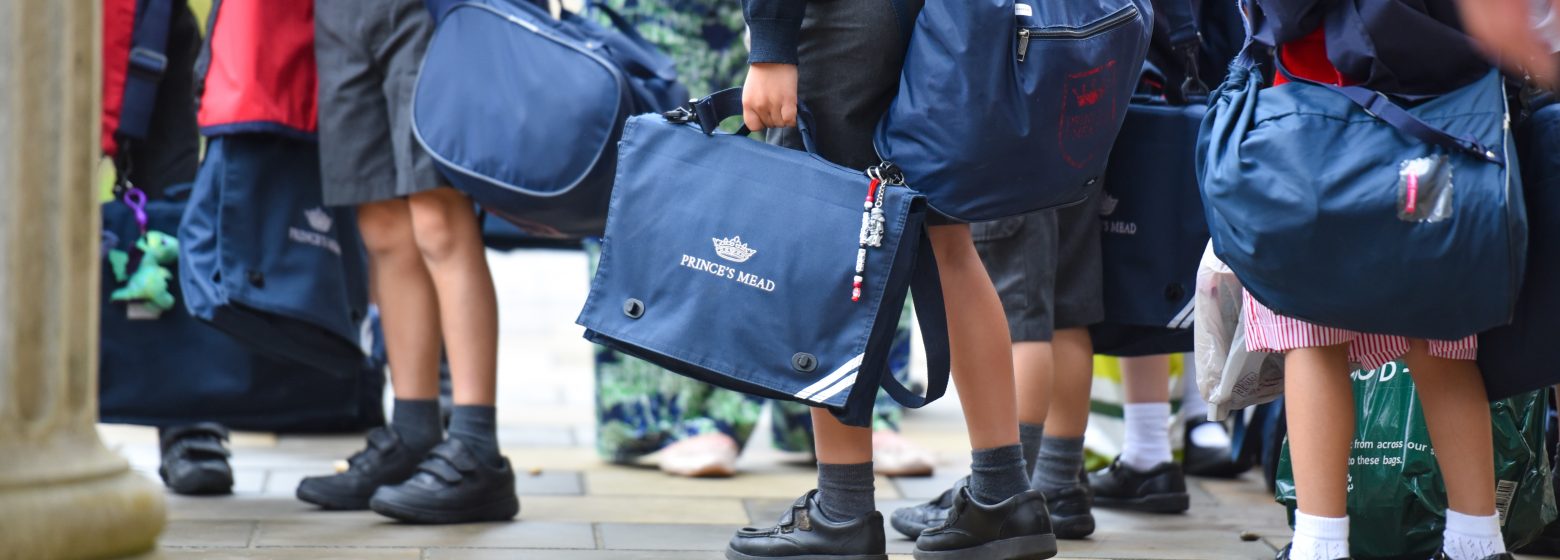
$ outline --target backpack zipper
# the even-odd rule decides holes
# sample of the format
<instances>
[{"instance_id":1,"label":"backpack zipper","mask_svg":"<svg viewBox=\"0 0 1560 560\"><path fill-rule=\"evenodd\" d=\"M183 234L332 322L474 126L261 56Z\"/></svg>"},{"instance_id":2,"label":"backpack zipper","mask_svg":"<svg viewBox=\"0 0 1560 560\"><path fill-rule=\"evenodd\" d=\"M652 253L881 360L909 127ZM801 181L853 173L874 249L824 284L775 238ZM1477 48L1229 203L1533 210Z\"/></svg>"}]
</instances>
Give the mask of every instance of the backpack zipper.
<instances>
[{"instance_id":1,"label":"backpack zipper","mask_svg":"<svg viewBox=\"0 0 1560 560\"><path fill-rule=\"evenodd\" d=\"M1135 4L1130 4L1105 18L1087 26L1078 28L1066 27L1027 27L1018 29L1018 43L1016 57L1019 62L1024 62L1030 42L1033 39L1053 39L1072 40L1089 38L1106 32L1121 26L1139 17L1139 11Z\"/></svg>"}]
</instances>

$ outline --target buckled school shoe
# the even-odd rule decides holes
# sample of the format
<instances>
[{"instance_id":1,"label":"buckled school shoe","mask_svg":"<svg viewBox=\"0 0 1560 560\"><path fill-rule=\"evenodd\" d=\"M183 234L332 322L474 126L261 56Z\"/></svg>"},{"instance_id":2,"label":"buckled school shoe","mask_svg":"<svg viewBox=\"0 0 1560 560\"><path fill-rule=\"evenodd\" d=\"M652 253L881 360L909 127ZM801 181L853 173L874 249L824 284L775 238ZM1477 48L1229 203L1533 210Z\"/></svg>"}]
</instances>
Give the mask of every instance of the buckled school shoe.
<instances>
[{"instance_id":1,"label":"buckled school shoe","mask_svg":"<svg viewBox=\"0 0 1560 560\"><path fill-rule=\"evenodd\" d=\"M161 464L159 470L160 477L169 488L176 493L186 495L218 495L231 493L234 481L231 467L228 461L230 454L224 443L228 438L228 430L219 424L208 422L160 429Z\"/></svg>"},{"instance_id":2,"label":"buckled school shoe","mask_svg":"<svg viewBox=\"0 0 1560 560\"><path fill-rule=\"evenodd\" d=\"M1173 462L1162 463L1146 471L1140 471L1121 463L1119 456L1110 466L1089 474L1089 485L1093 493L1093 502L1100 507L1152 513L1183 513L1190 508L1184 473L1179 465Z\"/></svg>"},{"instance_id":3,"label":"buckled school shoe","mask_svg":"<svg viewBox=\"0 0 1560 560\"><path fill-rule=\"evenodd\" d=\"M1212 478L1233 479L1251 469L1252 463L1249 459L1236 460L1232 458L1231 448L1228 443L1228 432L1222 423L1208 421L1204 419L1192 419L1187 422L1184 443L1184 470L1187 475ZM1201 439L1210 439L1207 446L1202 445ZM1214 435L1209 438L1197 437L1203 435ZM1211 434L1203 434L1208 431L1216 431Z\"/></svg>"},{"instance_id":4,"label":"buckled school shoe","mask_svg":"<svg viewBox=\"0 0 1560 560\"><path fill-rule=\"evenodd\" d=\"M1088 485L1081 483L1071 487L1042 492L1047 505L1053 532L1057 539L1074 540L1085 539L1097 529L1091 509L1092 497ZM899 532L908 538L915 539L925 530L939 526L946 520L956 492L968 484L968 477L956 481L954 486L931 501L895 510L891 517L891 525Z\"/></svg>"},{"instance_id":5,"label":"buckled school shoe","mask_svg":"<svg viewBox=\"0 0 1560 560\"><path fill-rule=\"evenodd\" d=\"M882 514L875 511L856 519L844 522L833 521L823 514L817 500L818 490L812 490L797 500L773 528L742 528L730 541L725 555L728 560L887 560Z\"/></svg>"},{"instance_id":6,"label":"buckled school shoe","mask_svg":"<svg viewBox=\"0 0 1560 560\"><path fill-rule=\"evenodd\" d=\"M418 465L427 455L429 449L414 449L406 445L391 428L376 428L368 433L366 448L348 458L348 470L334 475L303 478L296 491L296 498L329 510L364 510L369 508L370 499L380 487L405 481L417 472Z\"/></svg>"},{"instance_id":7,"label":"buckled school shoe","mask_svg":"<svg viewBox=\"0 0 1560 560\"><path fill-rule=\"evenodd\" d=\"M942 525L924 531L917 539L913 554L915 560L1042 560L1055 556L1058 551L1043 493L1031 489L994 505L981 504L973 498L968 486L957 490L947 519Z\"/></svg>"},{"instance_id":8,"label":"buckled school shoe","mask_svg":"<svg viewBox=\"0 0 1560 560\"><path fill-rule=\"evenodd\" d=\"M1291 545L1286 545L1278 554L1274 560L1290 560L1290 555ZM1352 557L1346 557L1344 558L1334 559L1336 560L1352 560Z\"/></svg>"},{"instance_id":9,"label":"buckled school shoe","mask_svg":"<svg viewBox=\"0 0 1560 560\"><path fill-rule=\"evenodd\" d=\"M458 438L450 438L433 449L422 463L418 465L416 474L400 484L380 487L372 496L370 507L374 512L403 522L423 524L448 524L511 520L519 513L520 505L515 489L515 474L507 458L500 457L496 465L482 460Z\"/></svg>"},{"instance_id":10,"label":"buckled school shoe","mask_svg":"<svg viewBox=\"0 0 1560 560\"><path fill-rule=\"evenodd\" d=\"M1515 560L1515 556L1511 553L1505 552L1484 557L1480 560ZM1443 551L1439 551L1432 559L1433 560L1452 560L1450 556Z\"/></svg>"}]
</instances>

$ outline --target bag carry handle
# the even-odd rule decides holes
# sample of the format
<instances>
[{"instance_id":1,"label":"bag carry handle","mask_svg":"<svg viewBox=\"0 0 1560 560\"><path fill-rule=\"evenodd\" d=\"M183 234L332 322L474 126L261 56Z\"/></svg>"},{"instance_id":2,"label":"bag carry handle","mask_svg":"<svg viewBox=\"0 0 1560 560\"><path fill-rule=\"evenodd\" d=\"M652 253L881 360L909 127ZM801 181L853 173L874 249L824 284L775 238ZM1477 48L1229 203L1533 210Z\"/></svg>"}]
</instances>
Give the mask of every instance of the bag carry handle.
<instances>
[{"instance_id":1,"label":"bag carry handle","mask_svg":"<svg viewBox=\"0 0 1560 560\"><path fill-rule=\"evenodd\" d=\"M742 95L744 90L740 87L735 87L713 93L701 99L693 99L683 106L663 113L663 117L674 123L696 122L705 135L712 135L727 118L743 115ZM817 155L816 145L811 134L813 117L805 105L798 101L797 116L797 127L802 138L805 150L812 154ZM749 130L744 124L733 135L744 136L749 134Z\"/></svg>"},{"instance_id":2,"label":"bag carry handle","mask_svg":"<svg viewBox=\"0 0 1560 560\"><path fill-rule=\"evenodd\" d=\"M950 379L951 361L945 303L935 255L932 248L929 236L923 228L911 279L911 293L926 354L928 377L928 385L925 396L917 394L891 375L883 375L881 383L882 388L898 403L908 408L920 408L944 395Z\"/></svg>"},{"instance_id":3,"label":"bag carry handle","mask_svg":"<svg viewBox=\"0 0 1560 560\"><path fill-rule=\"evenodd\" d=\"M1199 59L1202 40L1195 18L1195 7L1190 0L1171 0L1158 8L1163 14L1167 27L1166 38L1172 50L1180 59L1186 74L1180 89L1183 97L1187 99L1207 96L1209 92L1207 84L1201 79Z\"/></svg>"},{"instance_id":4,"label":"bag carry handle","mask_svg":"<svg viewBox=\"0 0 1560 560\"><path fill-rule=\"evenodd\" d=\"M1322 87L1345 96L1371 116L1383 121L1404 133L1423 142L1470 155L1478 159L1504 166L1505 157L1469 136L1452 134L1426 123L1389 99L1386 95L1374 90L1359 86L1339 86L1320 82L1297 76L1289 72L1279 57L1275 57L1278 70L1289 80Z\"/></svg>"}]
</instances>

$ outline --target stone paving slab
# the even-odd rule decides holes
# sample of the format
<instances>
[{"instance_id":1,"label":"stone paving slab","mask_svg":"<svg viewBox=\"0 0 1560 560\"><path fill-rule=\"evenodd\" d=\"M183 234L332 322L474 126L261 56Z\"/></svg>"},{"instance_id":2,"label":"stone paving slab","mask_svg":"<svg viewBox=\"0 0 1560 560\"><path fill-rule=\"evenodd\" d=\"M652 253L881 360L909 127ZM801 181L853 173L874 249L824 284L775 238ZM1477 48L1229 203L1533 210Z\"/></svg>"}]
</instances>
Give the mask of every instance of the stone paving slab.
<instances>
[{"instance_id":1,"label":"stone paving slab","mask_svg":"<svg viewBox=\"0 0 1560 560\"><path fill-rule=\"evenodd\" d=\"M412 548L442 547L501 548L570 548L589 549L598 548L591 524L538 522L498 523L440 526L407 525L384 520L371 523L348 521L319 522L311 518L307 520L261 521L253 541L255 546L326 547L330 546Z\"/></svg>"}]
</instances>

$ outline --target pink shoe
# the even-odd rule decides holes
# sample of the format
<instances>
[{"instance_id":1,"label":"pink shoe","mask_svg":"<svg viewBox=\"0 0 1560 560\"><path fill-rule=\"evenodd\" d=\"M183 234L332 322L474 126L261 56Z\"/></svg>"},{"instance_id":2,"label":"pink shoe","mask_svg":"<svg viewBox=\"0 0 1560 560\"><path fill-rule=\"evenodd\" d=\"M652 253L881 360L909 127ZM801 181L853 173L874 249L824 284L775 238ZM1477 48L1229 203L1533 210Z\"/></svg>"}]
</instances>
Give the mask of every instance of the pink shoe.
<instances>
[{"instance_id":1,"label":"pink shoe","mask_svg":"<svg viewBox=\"0 0 1560 560\"><path fill-rule=\"evenodd\" d=\"M880 430L873 433L873 457L874 471L880 475L894 477L920 477L929 476L934 472L935 458L931 452L916 444L897 432L886 430Z\"/></svg>"},{"instance_id":2,"label":"pink shoe","mask_svg":"<svg viewBox=\"0 0 1560 560\"><path fill-rule=\"evenodd\" d=\"M681 440L663 449L660 453L659 468L669 474L693 478L730 477L736 474L736 461L740 451L736 442L730 437L721 433L711 433Z\"/></svg>"}]
</instances>

